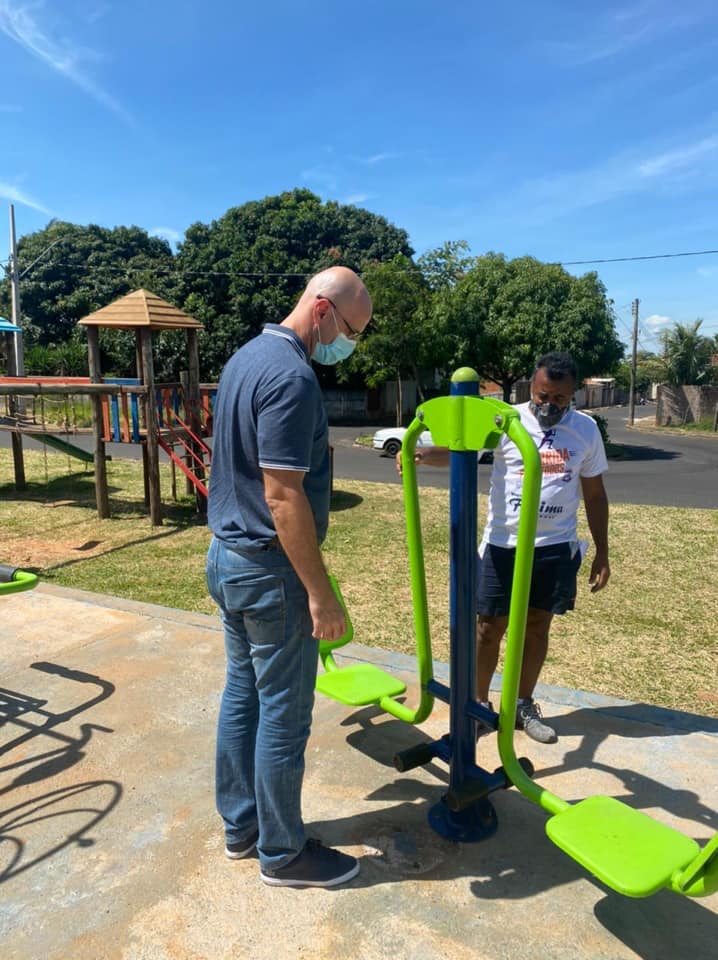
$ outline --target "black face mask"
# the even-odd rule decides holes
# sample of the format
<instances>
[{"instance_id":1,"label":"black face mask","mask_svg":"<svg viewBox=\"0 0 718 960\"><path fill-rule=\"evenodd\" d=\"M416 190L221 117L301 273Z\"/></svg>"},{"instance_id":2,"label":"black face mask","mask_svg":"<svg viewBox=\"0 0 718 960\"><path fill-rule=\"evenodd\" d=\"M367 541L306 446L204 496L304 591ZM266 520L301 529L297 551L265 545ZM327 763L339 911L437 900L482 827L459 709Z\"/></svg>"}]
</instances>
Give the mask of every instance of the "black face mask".
<instances>
[{"instance_id":1,"label":"black face mask","mask_svg":"<svg viewBox=\"0 0 718 960\"><path fill-rule=\"evenodd\" d=\"M556 426L567 412L568 408L562 408L552 403L536 404L532 399L529 403L529 408L537 420L542 430L549 430Z\"/></svg>"}]
</instances>

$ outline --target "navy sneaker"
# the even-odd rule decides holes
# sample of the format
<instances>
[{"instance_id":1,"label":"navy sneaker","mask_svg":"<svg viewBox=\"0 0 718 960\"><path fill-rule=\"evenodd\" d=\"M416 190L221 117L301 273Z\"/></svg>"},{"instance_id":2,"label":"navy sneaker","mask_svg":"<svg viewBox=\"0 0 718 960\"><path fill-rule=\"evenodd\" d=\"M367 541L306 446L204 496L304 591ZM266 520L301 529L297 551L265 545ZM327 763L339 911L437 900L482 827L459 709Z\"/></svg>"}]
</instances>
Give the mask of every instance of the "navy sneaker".
<instances>
[{"instance_id":1,"label":"navy sneaker","mask_svg":"<svg viewBox=\"0 0 718 960\"><path fill-rule=\"evenodd\" d=\"M261 880L268 885L290 887L333 887L351 880L359 873L360 866L357 859L332 848L322 845L320 841L315 839L308 839L301 853L287 865L277 869L263 868L260 871Z\"/></svg>"},{"instance_id":2,"label":"navy sneaker","mask_svg":"<svg viewBox=\"0 0 718 960\"><path fill-rule=\"evenodd\" d=\"M259 836L258 831L256 831L245 840L234 843L227 842L225 846L225 855L230 859L238 860L247 857L255 850Z\"/></svg>"},{"instance_id":3,"label":"navy sneaker","mask_svg":"<svg viewBox=\"0 0 718 960\"><path fill-rule=\"evenodd\" d=\"M517 703L516 729L524 731L528 737L537 742L549 744L557 742L558 738L554 729L544 722L540 707L531 697Z\"/></svg>"}]
</instances>

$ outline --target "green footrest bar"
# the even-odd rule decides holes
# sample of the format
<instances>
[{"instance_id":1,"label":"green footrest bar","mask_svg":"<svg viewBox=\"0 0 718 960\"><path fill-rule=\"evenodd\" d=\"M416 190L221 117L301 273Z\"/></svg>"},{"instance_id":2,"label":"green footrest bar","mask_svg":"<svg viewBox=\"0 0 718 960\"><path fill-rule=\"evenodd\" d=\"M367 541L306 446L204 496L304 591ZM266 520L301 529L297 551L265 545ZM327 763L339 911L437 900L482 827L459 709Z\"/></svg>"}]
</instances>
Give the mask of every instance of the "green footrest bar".
<instances>
[{"instance_id":1,"label":"green footrest bar","mask_svg":"<svg viewBox=\"0 0 718 960\"><path fill-rule=\"evenodd\" d=\"M38 584L38 578L35 574L18 569L9 565L0 564L0 595L31 590Z\"/></svg>"},{"instance_id":2,"label":"green footrest bar","mask_svg":"<svg viewBox=\"0 0 718 960\"><path fill-rule=\"evenodd\" d=\"M611 797L597 796L585 799L554 816L546 823L546 831L551 840L566 853L614 890L629 897L646 897L671 884L673 874L683 869L699 854L700 848L694 840Z\"/></svg>"},{"instance_id":3,"label":"green footrest bar","mask_svg":"<svg viewBox=\"0 0 718 960\"><path fill-rule=\"evenodd\" d=\"M317 677L316 690L349 706L361 706L377 703L384 697L395 697L405 692L406 687L404 683L372 664L355 664L322 674Z\"/></svg>"}]
</instances>

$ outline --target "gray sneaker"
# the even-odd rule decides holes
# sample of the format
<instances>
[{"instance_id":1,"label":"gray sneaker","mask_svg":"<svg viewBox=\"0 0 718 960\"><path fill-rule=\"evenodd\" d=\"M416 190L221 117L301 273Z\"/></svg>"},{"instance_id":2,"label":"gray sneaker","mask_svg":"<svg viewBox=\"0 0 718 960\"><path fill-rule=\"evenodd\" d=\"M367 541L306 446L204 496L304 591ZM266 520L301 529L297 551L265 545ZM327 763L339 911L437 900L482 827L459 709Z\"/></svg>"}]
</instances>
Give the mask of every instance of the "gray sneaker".
<instances>
[{"instance_id":1,"label":"gray sneaker","mask_svg":"<svg viewBox=\"0 0 718 960\"><path fill-rule=\"evenodd\" d=\"M268 885L291 887L333 887L351 880L359 873L360 865L355 858L332 848L326 847L317 839L308 839L300 855L285 866L277 869L261 868L260 873L261 880Z\"/></svg>"},{"instance_id":2,"label":"gray sneaker","mask_svg":"<svg viewBox=\"0 0 718 960\"><path fill-rule=\"evenodd\" d=\"M524 731L530 739L542 743L555 743L558 739L555 730L544 722L540 706L532 699L518 702L516 718L516 729Z\"/></svg>"}]
</instances>

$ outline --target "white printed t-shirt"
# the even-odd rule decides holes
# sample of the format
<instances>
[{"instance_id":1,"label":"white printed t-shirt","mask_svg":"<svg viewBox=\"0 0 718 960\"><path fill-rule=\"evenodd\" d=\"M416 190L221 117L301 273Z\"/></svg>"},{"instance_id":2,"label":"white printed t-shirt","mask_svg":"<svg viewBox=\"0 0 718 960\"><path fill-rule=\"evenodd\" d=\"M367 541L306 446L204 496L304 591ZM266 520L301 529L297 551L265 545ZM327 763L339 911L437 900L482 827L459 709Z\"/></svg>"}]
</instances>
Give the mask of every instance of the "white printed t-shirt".
<instances>
[{"instance_id":1,"label":"white printed t-shirt","mask_svg":"<svg viewBox=\"0 0 718 960\"><path fill-rule=\"evenodd\" d=\"M539 449L543 473L535 546L577 541L577 514L581 497L580 478L598 476L608 469L602 438L595 421L587 414L571 409L554 428L544 431L530 410L528 402L516 407L522 423ZM523 482L523 462L519 450L504 433L495 451L490 487L488 517L483 536L481 554L486 543L504 547L514 547L516 543Z\"/></svg>"}]
</instances>

